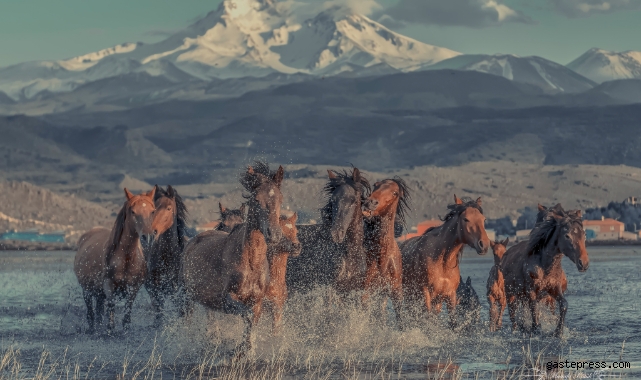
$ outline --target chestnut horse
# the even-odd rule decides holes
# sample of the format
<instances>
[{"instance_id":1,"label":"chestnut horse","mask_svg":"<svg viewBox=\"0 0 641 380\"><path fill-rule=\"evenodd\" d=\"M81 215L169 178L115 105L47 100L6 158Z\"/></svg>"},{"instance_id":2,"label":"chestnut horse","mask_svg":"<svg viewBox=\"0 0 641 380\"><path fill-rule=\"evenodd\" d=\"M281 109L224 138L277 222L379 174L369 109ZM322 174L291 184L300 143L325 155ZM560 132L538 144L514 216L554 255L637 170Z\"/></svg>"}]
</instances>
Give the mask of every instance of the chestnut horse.
<instances>
[{"instance_id":1,"label":"chestnut horse","mask_svg":"<svg viewBox=\"0 0 641 380\"><path fill-rule=\"evenodd\" d=\"M298 231L296 226L297 214L295 213L289 218L282 216L280 218L280 224L284 234L284 238L280 243L272 244L268 244L269 278L269 282L266 293L266 297L267 305L271 307L273 318L272 330L274 334L279 334L281 329L282 323L283 308L288 296L288 292L286 284L286 274L288 258L300 256L301 250L301 245L297 236Z\"/></svg>"},{"instance_id":2,"label":"chestnut horse","mask_svg":"<svg viewBox=\"0 0 641 380\"><path fill-rule=\"evenodd\" d=\"M148 273L145 287L150 296L151 302L156 314L154 326L157 327L161 326L165 299L169 296L177 296L180 284L179 274L183 250L185 245L187 209L179 194L172 186L167 186L166 192L161 186L155 185L155 200L156 214L153 222L159 226L153 231L156 238L151 247L146 250Z\"/></svg>"},{"instance_id":3,"label":"chestnut horse","mask_svg":"<svg viewBox=\"0 0 641 380\"><path fill-rule=\"evenodd\" d=\"M335 286L339 294L345 294L353 290L363 290L366 265L363 243L364 238L362 204L370 192L369 182L363 177L358 169L354 168L351 172L340 172L328 170L329 179L323 190L328 198L326 206L321 209L322 223L317 225L305 225L299 227L299 236L302 246L302 252L298 258L289 260L286 279L288 289L295 291L309 291L318 286L327 285Z\"/></svg>"},{"instance_id":4,"label":"chestnut horse","mask_svg":"<svg viewBox=\"0 0 641 380\"><path fill-rule=\"evenodd\" d=\"M411 303L423 303L427 312L440 313L443 301L446 303L450 320L450 325L453 329L457 323L455 311L457 300L456 292L461 278L460 274L459 261L464 246L468 245L476 250L479 255L484 255L491 246L484 227L485 217L483 216L481 198L474 201L470 199L463 201L454 195L455 203L448 206L449 212L443 219L443 225L426 230L423 235L409 239L401 245L403 272L403 284L405 299Z\"/></svg>"},{"instance_id":5,"label":"chestnut horse","mask_svg":"<svg viewBox=\"0 0 641 380\"><path fill-rule=\"evenodd\" d=\"M235 210L226 208L219 202L220 216L221 214L221 220L219 224L214 230L230 233L236 225L244 223L245 219L245 204L243 203L240 208Z\"/></svg>"},{"instance_id":6,"label":"chestnut horse","mask_svg":"<svg viewBox=\"0 0 641 380\"><path fill-rule=\"evenodd\" d=\"M406 184L399 176L392 179L387 179L376 183L372 192L363 205L363 213L366 218L365 225L365 236L364 243L367 267L364 287L363 302L365 303L375 293L384 297L383 310L387 304L387 298L391 298L394 307L398 327L402 329L401 318L401 311L403 300L401 252L395 239L395 227L397 218L400 223L405 223L405 214L409 208L410 193Z\"/></svg>"},{"instance_id":7,"label":"chestnut horse","mask_svg":"<svg viewBox=\"0 0 641 380\"><path fill-rule=\"evenodd\" d=\"M154 202L155 188L144 194L134 195L125 188L126 201L118 214L112 230L97 226L80 237L74 263L74 272L83 291L83 295L87 308L88 333L94 333L96 324L101 325L105 300L109 316L108 333L112 334L115 327L115 305L116 297L126 298L123 322L123 328L127 330L131 321L131 309L138 291L145 281L147 267L140 240L141 235L151 235L156 227L154 223L155 209ZM95 298L95 315L93 304Z\"/></svg>"},{"instance_id":8,"label":"chestnut horse","mask_svg":"<svg viewBox=\"0 0 641 380\"><path fill-rule=\"evenodd\" d=\"M582 223L580 210L568 211L563 210L561 206L557 205L546 213L544 219L534 227L526 244L517 244L509 249L500 264L505 280L505 288L511 322L514 331L519 327L524 331L524 325L517 326L516 313L519 306L528 303L532 319L531 332L540 334L540 323L537 311L537 305L539 301L549 296L553 297L559 306L559 319L555 332L556 337L562 335L565 318L567 311L567 302L563 294L567 281L561 263L563 256L567 256L574 263L580 272L585 272L589 266L589 259L585 244L585 233Z\"/></svg>"},{"instance_id":9,"label":"chestnut horse","mask_svg":"<svg viewBox=\"0 0 641 380\"><path fill-rule=\"evenodd\" d=\"M196 237L187 245L183 257L183 263L181 272L186 292L184 312L191 312L193 300L209 309L242 316L245 323L243 341L236 349L238 357L252 350L253 326L258 320L269 281L269 268L267 256L267 245L280 242L283 237L283 232L280 225L280 213L283 195L280 190L284 174L282 166L276 172L272 172L267 164L257 161L254 167L249 167L247 171L241 178L241 183L248 192L248 213L246 223L238 225L228 234L220 231L200 238Z\"/></svg>"},{"instance_id":10,"label":"chestnut horse","mask_svg":"<svg viewBox=\"0 0 641 380\"><path fill-rule=\"evenodd\" d=\"M490 271L487 283L487 298L489 306L489 327L490 331L495 331L501 328L502 324L502 317L507 303L506 299L504 277L500 267L500 263L506 251L509 242L509 238L502 241L491 242L491 247L493 251L494 260L494 264Z\"/></svg>"}]
</instances>

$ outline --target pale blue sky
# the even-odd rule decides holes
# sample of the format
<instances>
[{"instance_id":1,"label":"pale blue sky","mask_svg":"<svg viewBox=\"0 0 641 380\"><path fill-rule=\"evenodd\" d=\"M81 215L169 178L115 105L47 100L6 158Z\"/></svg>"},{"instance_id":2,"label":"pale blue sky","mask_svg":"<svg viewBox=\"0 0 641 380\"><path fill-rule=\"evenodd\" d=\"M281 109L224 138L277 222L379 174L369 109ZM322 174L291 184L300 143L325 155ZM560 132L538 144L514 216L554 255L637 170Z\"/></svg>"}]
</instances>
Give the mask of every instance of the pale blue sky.
<instances>
[{"instance_id":1,"label":"pale blue sky","mask_svg":"<svg viewBox=\"0 0 641 380\"><path fill-rule=\"evenodd\" d=\"M216 9L221 0L110 0L106 1L86 0L2 0L0 4L0 67L29 60L61 59L83 54L125 42L154 42L163 38L160 32L174 30L188 25L196 18ZM602 0L504 0L504 4L532 19L534 23L511 23L481 28L473 28L462 26L441 26L428 23L412 24L395 29L399 32L427 43L445 47L465 53L510 53L520 55L536 55L565 64L593 47L616 51L641 50L641 12L639 8L570 19L552 7L552 3L592 1ZM393 6L399 0L379 0L386 7ZM630 0L634 3L641 0Z\"/></svg>"}]
</instances>

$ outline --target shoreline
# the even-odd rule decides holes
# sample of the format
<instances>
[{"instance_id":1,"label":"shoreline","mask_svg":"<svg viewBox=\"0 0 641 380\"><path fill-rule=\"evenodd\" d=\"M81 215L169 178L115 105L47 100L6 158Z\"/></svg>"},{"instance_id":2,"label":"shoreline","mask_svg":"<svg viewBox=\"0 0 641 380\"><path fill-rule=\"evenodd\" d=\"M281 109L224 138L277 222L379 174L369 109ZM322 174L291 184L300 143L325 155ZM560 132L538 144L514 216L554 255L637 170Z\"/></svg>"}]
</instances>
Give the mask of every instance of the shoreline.
<instances>
[{"instance_id":1,"label":"shoreline","mask_svg":"<svg viewBox=\"0 0 641 380\"><path fill-rule=\"evenodd\" d=\"M77 248L75 244L67 243L34 242L24 241L2 240L0 243L0 251L75 251Z\"/></svg>"}]
</instances>

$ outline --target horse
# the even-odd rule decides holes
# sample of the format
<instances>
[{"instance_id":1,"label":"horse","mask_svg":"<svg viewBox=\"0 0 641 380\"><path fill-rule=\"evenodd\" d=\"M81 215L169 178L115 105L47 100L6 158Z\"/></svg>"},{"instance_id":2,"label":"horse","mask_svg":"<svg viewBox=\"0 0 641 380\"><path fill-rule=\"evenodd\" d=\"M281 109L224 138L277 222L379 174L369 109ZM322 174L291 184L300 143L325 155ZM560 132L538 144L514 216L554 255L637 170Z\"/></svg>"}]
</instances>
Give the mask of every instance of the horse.
<instances>
[{"instance_id":1,"label":"horse","mask_svg":"<svg viewBox=\"0 0 641 380\"><path fill-rule=\"evenodd\" d=\"M167 186L166 192L162 187L155 185L155 200L156 214L153 222L158 221L160 230L154 231L156 237L152 245L146 251L148 273L145 287L149 295L156 314L154 326L158 327L162 324L162 320L165 298L177 295L180 284L179 275L182 254L184 250L187 224L186 219L188 214L187 209L179 194L172 186Z\"/></svg>"},{"instance_id":2,"label":"horse","mask_svg":"<svg viewBox=\"0 0 641 380\"><path fill-rule=\"evenodd\" d=\"M328 181L323 189L327 197L327 203L321 210L321 223L317 225L304 225L299 227L299 237L302 247L302 251L299 257L288 261L286 280L287 288L295 292L311 291L314 287L327 285L334 286L339 294L345 295L353 290L363 290L366 265L363 243L364 237L362 205L371 190L369 182L363 177L358 169L353 170L340 172L328 170Z\"/></svg>"},{"instance_id":3,"label":"horse","mask_svg":"<svg viewBox=\"0 0 641 380\"><path fill-rule=\"evenodd\" d=\"M288 296L288 292L286 284L286 274L288 257L298 257L301 252L301 245L297 237L298 231L296 226L297 214L295 213L289 218L282 216L280 218L280 224L284 234L284 238L281 242L274 244L268 244L269 278L269 283L265 295L267 305L271 307L273 318L272 331L274 335L279 335L282 325L283 308Z\"/></svg>"},{"instance_id":4,"label":"horse","mask_svg":"<svg viewBox=\"0 0 641 380\"><path fill-rule=\"evenodd\" d=\"M458 324L467 327L471 327L480 323L480 316L481 306L478 295L472 285L469 275L465 283L460 276L459 285L456 291L457 300L456 315Z\"/></svg>"},{"instance_id":5,"label":"horse","mask_svg":"<svg viewBox=\"0 0 641 380\"><path fill-rule=\"evenodd\" d=\"M221 221L215 229L217 231L223 231L228 233L232 231L236 225L241 224L245 222L245 203L242 204L239 209L226 209L219 201L220 216L221 214Z\"/></svg>"},{"instance_id":6,"label":"horse","mask_svg":"<svg viewBox=\"0 0 641 380\"><path fill-rule=\"evenodd\" d=\"M284 236L280 223L280 213L283 196L280 189L285 174L281 165L276 172L272 172L267 164L257 161L254 166L249 166L240 181L245 190L250 194L246 196L248 203L248 215L245 223L236 226L229 234L218 231L202 238L196 237L188 244L184 252L181 273L186 293L182 314L191 313L194 301L211 310L241 316L245 324L242 343L235 348L236 358L252 351L253 327L259 318L269 281L269 267L267 255L267 244L279 243Z\"/></svg>"},{"instance_id":7,"label":"horse","mask_svg":"<svg viewBox=\"0 0 641 380\"><path fill-rule=\"evenodd\" d=\"M523 325L518 326L516 318L517 309L520 304L528 304L532 319L531 333L539 334L541 329L537 308L538 302L551 295L559 306L559 320L554 334L558 337L562 335L568 304L563 294L567 281L561 263L563 256L567 256L576 265L578 272L585 272L589 266L589 257L585 245L585 232L583 228L580 210L565 211L559 204L546 213L544 219L534 227L527 242L513 246L507 251L500 264L505 280L505 289L511 322L513 330L525 330Z\"/></svg>"},{"instance_id":8,"label":"horse","mask_svg":"<svg viewBox=\"0 0 641 380\"><path fill-rule=\"evenodd\" d=\"M401 252L395 239L395 227L397 218L404 225L406 212L409 208L410 193L407 184L399 177L376 182L373 190L363 205L363 214L365 218L365 233L364 244L366 256L366 271L364 287L365 292L362 297L364 305L375 292L384 297L383 310L387 304L387 297L392 299L398 326L402 329L401 318L401 311L403 300Z\"/></svg>"},{"instance_id":9,"label":"horse","mask_svg":"<svg viewBox=\"0 0 641 380\"><path fill-rule=\"evenodd\" d=\"M481 197L474 201L470 199L461 200L454 194L454 204L448 205L449 213L442 219L443 225L428 229L423 235L409 239L401 244L403 275L403 286L405 299L414 304L420 303L425 305L424 311L439 313L445 301L450 319L450 327L454 328L457 324L455 310L457 303L456 291L461 278L460 274L459 261L464 246L468 245L476 250L479 255L485 255L491 245L484 227L485 218L483 214Z\"/></svg>"},{"instance_id":10,"label":"horse","mask_svg":"<svg viewBox=\"0 0 641 380\"><path fill-rule=\"evenodd\" d=\"M501 316L503 315L507 303L506 299L504 277L500 265L501 260L505 253L509 242L509 238L507 238L503 241L499 241L491 242L491 247L493 251L494 263L490 271L486 288L488 293L486 293L489 306L489 327L490 331L495 331L501 328L502 324Z\"/></svg>"},{"instance_id":11,"label":"horse","mask_svg":"<svg viewBox=\"0 0 641 380\"><path fill-rule=\"evenodd\" d=\"M104 305L106 300L109 318L107 334L113 333L115 326L115 301L118 296L126 299L123 323L123 328L128 331L131 320L131 309L138 291L145 281L147 267L140 240L141 234L149 235L159 228L155 224L155 207L154 203L155 189L143 194L135 195L125 188L124 191L127 199L117 215L116 220L112 229L97 227L83 234L79 239L77 252L74 261L74 272L83 291L83 297L87 307L88 334L95 333L95 323L101 325ZM94 314L93 302L95 298L96 305Z\"/></svg>"}]
</instances>

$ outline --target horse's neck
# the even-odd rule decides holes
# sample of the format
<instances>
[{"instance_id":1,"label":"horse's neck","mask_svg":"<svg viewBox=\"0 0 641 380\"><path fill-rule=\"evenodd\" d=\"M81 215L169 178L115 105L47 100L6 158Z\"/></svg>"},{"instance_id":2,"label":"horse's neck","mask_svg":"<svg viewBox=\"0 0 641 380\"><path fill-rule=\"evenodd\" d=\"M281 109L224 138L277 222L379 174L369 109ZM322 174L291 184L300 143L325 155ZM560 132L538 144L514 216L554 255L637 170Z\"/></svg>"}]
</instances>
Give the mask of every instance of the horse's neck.
<instances>
[{"instance_id":1,"label":"horse's neck","mask_svg":"<svg viewBox=\"0 0 641 380\"><path fill-rule=\"evenodd\" d=\"M363 217L360 211L360 207L358 207L354 217L351 222L346 232L345 241L346 239L347 258L358 258L363 256L364 233L363 224Z\"/></svg>"},{"instance_id":2,"label":"horse's neck","mask_svg":"<svg viewBox=\"0 0 641 380\"><path fill-rule=\"evenodd\" d=\"M439 257L443 257L443 263L450 268L457 267L459 254L464 246L464 242L460 239L458 231L458 216L447 221L442 225L440 227L439 233L442 237L437 243L434 251Z\"/></svg>"},{"instance_id":3,"label":"horse's neck","mask_svg":"<svg viewBox=\"0 0 641 380\"><path fill-rule=\"evenodd\" d=\"M140 243L140 238L136 230L131 226L127 223L124 227L118 245L113 253L109 258L113 257L113 254L118 253L123 253L125 257L129 257L139 253Z\"/></svg>"},{"instance_id":4,"label":"horse's neck","mask_svg":"<svg viewBox=\"0 0 641 380\"><path fill-rule=\"evenodd\" d=\"M376 218L370 222L368 234L366 234L365 241L369 254L374 254L381 257L386 256L393 253L393 247L396 243L394 239L394 214L386 215Z\"/></svg>"},{"instance_id":5,"label":"horse's neck","mask_svg":"<svg viewBox=\"0 0 641 380\"><path fill-rule=\"evenodd\" d=\"M158 243L160 247L160 252L165 256L172 256L180 254L180 238L177 226L177 222L175 221L171 228L164 232L158 239L159 239Z\"/></svg>"},{"instance_id":6,"label":"horse's neck","mask_svg":"<svg viewBox=\"0 0 641 380\"><path fill-rule=\"evenodd\" d=\"M555 244L549 244L539 253L540 257L540 264L545 273L549 273L556 270L562 270L562 264L563 253L559 251L559 250Z\"/></svg>"}]
</instances>

